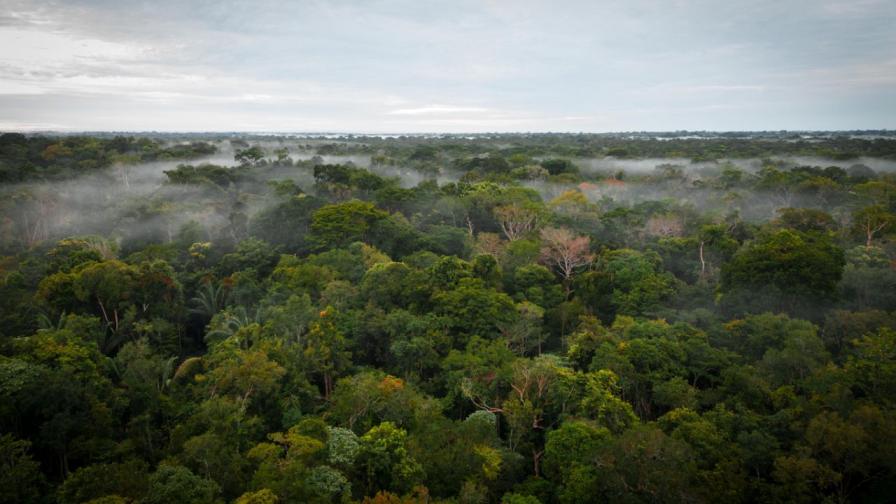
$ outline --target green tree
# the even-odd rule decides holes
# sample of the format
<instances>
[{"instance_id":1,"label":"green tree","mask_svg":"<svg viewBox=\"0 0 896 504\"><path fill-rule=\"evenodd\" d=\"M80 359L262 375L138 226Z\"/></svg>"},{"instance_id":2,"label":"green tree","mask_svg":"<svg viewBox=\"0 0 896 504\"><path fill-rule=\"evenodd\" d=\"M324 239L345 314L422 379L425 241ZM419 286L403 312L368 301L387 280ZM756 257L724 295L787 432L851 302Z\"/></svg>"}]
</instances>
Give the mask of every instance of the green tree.
<instances>
[{"instance_id":1,"label":"green tree","mask_svg":"<svg viewBox=\"0 0 896 504\"><path fill-rule=\"evenodd\" d=\"M853 352L849 357L845 366L845 370L854 380L857 388L867 397L871 398L878 404L892 404L896 388L896 330L889 328L882 328L877 331L852 340Z\"/></svg>"},{"instance_id":2,"label":"green tree","mask_svg":"<svg viewBox=\"0 0 896 504\"><path fill-rule=\"evenodd\" d=\"M545 447L544 472L547 477L561 485L560 498L561 502L581 502L590 499L589 492L593 491L591 485L579 485L584 480L592 483L596 476L596 463L601 450L613 437L606 428L596 426L587 421L577 420L567 420L558 428L548 433Z\"/></svg>"},{"instance_id":3,"label":"green tree","mask_svg":"<svg viewBox=\"0 0 896 504\"><path fill-rule=\"evenodd\" d=\"M399 491L408 491L418 482L422 475L421 467L409 454L407 450L407 433L390 422L384 422L372 428L360 438L361 444L361 449L358 456L358 463L365 473L365 490L367 496L382 490Z\"/></svg>"},{"instance_id":4,"label":"green tree","mask_svg":"<svg viewBox=\"0 0 896 504\"><path fill-rule=\"evenodd\" d=\"M518 315L511 298L505 294L484 286L480 279L467 278L460 280L455 289L434 293L433 300L437 313L446 317L452 332L455 336L455 347L463 347L472 335L488 338L498 337L501 325L513 323Z\"/></svg>"},{"instance_id":5,"label":"green tree","mask_svg":"<svg viewBox=\"0 0 896 504\"><path fill-rule=\"evenodd\" d=\"M310 371L321 378L324 398L329 400L334 387L334 380L337 374L347 368L350 363L351 354L347 349L347 343L343 334L337 327L334 320L338 315L333 308L329 307L321 312L319 319L312 323L305 339L305 344L303 355Z\"/></svg>"},{"instance_id":6,"label":"green tree","mask_svg":"<svg viewBox=\"0 0 896 504\"><path fill-rule=\"evenodd\" d=\"M369 241L371 228L377 222L389 216L386 212L376 209L373 204L354 200L348 202L323 206L312 214L310 229L318 248L325 249L335 247L342 247L356 241Z\"/></svg>"},{"instance_id":7,"label":"green tree","mask_svg":"<svg viewBox=\"0 0 896 504\"><path fill-rule=\"evenodd\" d=\"M331 400L330 413L334 421L357 432L364 432L383 422L388 422L398 427L408 429L417 426L416 417L433 407L429 400L412 385L396 377L377 371L367 371L339 380Z\"/></svg>"},{"instance_id":8,"label":"green tree","mask_svg":"<svg viewBox=\"0 0 896 504\"><path fill-rule=\"evenodd\" d=\"M666 300L674 291L674 278L668 273L661 270L661 259L656 253L643 253L629 249L619 249L603 254L597 262L596 271L584 275L580 284L585 286L581 293L596 310L597 314L606 320L612 320L615 315L627 315L634 316L645 315L657 309L662 301Z\"/></svg>"},{"instance_id":9,"label":"green tree","mask_svg":"<svg viewBox=\"0 0 896 504\"><path fill-rule=\"evenodd\" d=\"M883 248L874 246L870 247L858 246L846 251L847 261L840 286L843 303L846 307L857 310L865 310L872 309L889 310L892 306L896 306L896 270L890 266L890 260Z\"/></svg>"},{"instance_id":10,"label":"green tree","mask_svg":"<svg viewBox=\"0 0 896 504\"><path fill-rule=\"evenodd\" d=\"M244 165L257 165L264 157L264 153L259 146L252 146L252 147L237 150L234 156L234 159Z\"/></svg>"},{"instance_id":11,"label":"green tree","mask_svg":"<svg viewBox=\"0 0 896 504\"><path fill-rule=\"evenodd\" d=\"M731 307L753 311L755 305L787 310L794 310L803 305L829 299L835 296L838 283L842 276L845 262L843 252L826 235L801 233L790 230L781 230L775 232L763 234L736 253L730 262L723 267L720 289ZM762 290L765 294L759 299L750 293Z\"/></svg>"},{"instance_id":12,"label":"green tree","mask_svg":"<svg viewBox=\"0 0 896 504\"><path fill-rule=\"evenodd\" d=\"M214 482L200 478L183 466L170 466L166 465L160 467L149 478L149 490L141 502L147 504L164 504L174 502L179 502L187 504L213 504L217 502L217 496L219 492L219 488Z\"/></svg>"},{"instance_id":13,"label":"green tree","mask_svg":"<svg viewBox=\"0 0 896 504\"><path fill-rule=\"evenodd\" d=\"M235 504L278 504L280 501L276 494L269 489L265 488L254 492L247 492L239 497L235 502Z\"/></svg>"},{"instance_id":14,"label":"green tree","mask_svg":"<svg viewBox=\"0 0 896 504\"><path fill-rule=\"evenodd\" d=\"M801 232L819 232L823 233L837 230L837 224L830 214L822 210L806 208L782 208L778 210L779 217L776 221L777 225L795 230Z\"/></svg>"},{"instance_id":15,"label":"green tree","mask_svg":"<svg viewBox=\"0 0 896 504\"><path fill-rule=\"evenodd\" d=\"M683 502L697 500L699 493L694 485L695 469L694 457L687 443L669 437L655 426L643 426L628 431L610 444L600 453L597 464L597 476L593 481L595 494L604 499L620 502Z\"/></svg>"},{"instance_id":16,"label":"green tree","mask_svg":"<svg viewBox=\"0 0 896 504\"><path fill-rule=\"evenodd\" d=\"M38 502L43 490L44 478L40 470L40 464L32 458L29 452L31 445L29 441L16 439L10 434L5 434L0 437L0 502L7 504L30 502Z\"/></svg>"},{"instance_id":17,"label":"green tree","mask_svg":"<svg viewBox=\"0 0 896 504\"><path fill-rule=\"evenodd\" d=\"M141 499L147 492L149 483L147 475L148 471L147 464L140 460L130 460L123 463L116 463L98 464L82 467L69 476L59 490L58 495L59 502L66 504L79 504L90 500L113 495L130 499L135 501Z\"/></svg>"}]
</instances>

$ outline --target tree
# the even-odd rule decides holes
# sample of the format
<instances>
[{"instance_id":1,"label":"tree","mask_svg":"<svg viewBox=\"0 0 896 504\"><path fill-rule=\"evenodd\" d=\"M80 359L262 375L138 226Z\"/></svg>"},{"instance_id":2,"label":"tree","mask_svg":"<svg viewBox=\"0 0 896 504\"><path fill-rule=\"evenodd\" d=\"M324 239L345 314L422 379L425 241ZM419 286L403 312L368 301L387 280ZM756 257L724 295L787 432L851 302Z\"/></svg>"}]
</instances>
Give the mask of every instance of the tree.
<instances>
[{"instance_id":1,"label":"tree","mask_svg":"<svg viewBox=\"0 0 896 504\"><path fill-rule=\"evenodd\" d=\"M30 502L38 502L44 481L43 476L40 471L40 464L34 460L29 453L31 445L29 441L16 439L10 434L3 434L0 438L0 503L7 504Z\"/></svg>"},{"instance_id":2,"label":"tree","mask_svg":"<svg viewBox=\"0 0 896 504\"><path fill-rule=\"evenodd\" d=\"M558 283L556 277L550 270L539 264L531 264L514 269L512 276L512 281L508 287L515 300L531 302L546 310L552 309L564 301L564 294L562 286Z\"/></svg>"},{"instance_id":3,"label":"tree","mask_svg":"<svg viewBox=\"0 0 896 504\"><path fill-rule=\"evenodd\" d=\"M830 361L830 356L826 350L822 341L813 332L790 334L775 348L767 349L760 364L760 369L765 372L771 384L781 386L794 383L801 383L826 363Z\"/></svg>"},{"instance_id":4,"label":"tree","mask_svg":"<svg viewBox=\"0 0 896 504\"><path fill-rule=\"evenodd\" d=\"M409 491L421 476L421 467L409 454L407 448L407 433L390 422L384 422L372 428L360 438L361 448L358 457L358 463L364 472L366 495L372 495L382 490L393 491Z\"/></svg>"},{"instance_id":5,"label":"tree","mask_svg":"<svg viewBox=\"0 0 896 504\"><path fill-rule=\"evenodd\" d=\"M149 490L141 502L147 504L165 504L173 502L178 502L186 504L215 504L219 488L215 482L204 479L197 476L184 467L165 465L160 467L149 477Z\"/></svg>"},{"instance_id":6,"label":"tree","mask_svg":"<svg viewBox=\"0 0 896 504\"><path fill-rule=\"evenodd\" d=\"M325 465L320 465L311 469L305 481L311 494L322 502L332 502L336 500L346 501L351 497L351 484L346 476L336 469Z\"/></svg>"},{"instance_id":7,"label":"tree","mask_svg":"<svg viewBox=\"0 0 896 504\"><path fill-rule=\"evenodd\" d=\"M896 330L889 328L881 328L880 330L865 335L852 341L856 353L848 358L845 369L855 382L856 386L866 396L879 403L886 404L892 404L896 386Z\"/></svg>"},{"instance_id":8,"label":"tree","mask_svg":"<svg viewBox=\"0 0 896 504\"><path fill-rule=\"evenodd\" d=\"M731 420L725 416L727 412L717 410L701 415L689 408L677 408L670 411L658 420L658 425L670 438L687 443L694 456L699 493L710 501L717 501L723 499L738 501L744 499L747 489L747 479L738 447L729 439L725 430L726 422Z\"/></svg>"},{"instance_id":9,"label":"tree","mask_svg":"<svg viewBox=\"0 0 896 504\"><path fill-rule=\"evenodd\" d=\"M578 412L587 418L593 419L600 428L616 433L620 433L635 424L637 419L630 404L622 400L619 396L621 389L618 376L610 370L603 369L591 372L584 375L585 385Z\"/></svg>"},{"instance_id":10,"label":"tree","mask_svg":"<svg viewBox=\"0 0 896 504\"><path fill-rule=\"evenodd\" d=\"M238 349L234 351L229 348L222 348L209 357L211 370L208 374L208 381L212 388L212 395L223 394L232 396L240 402L244 407L248 407L250 399L257 397L268 399L279 390L281 378L286 374L285 369L276 362L271 360L263 350L254 348L250 350Z\"/></svg>"},{"instance_id":11,"label":"tree","mask_svg":"<svg viewBox=\"0 0 896 504\"><path fill-rule=\"evenodd\" d=\"M858 163L848 167L847 172L848 177L853 181L859 183L867 182L869 180L875 178L876 172L866 165Z\"/></svg>"},{"instance_id":12,"label":"tree","mask_svg":"<svg viewBox=\"0 0 896 504\"><path fill-rule=\"evenodd\" d=\"M590 203L587 196L581 191L577 189L570 189L562 193L554 198L549 202L549 206L555 215L559 215L574 222L593 222L597 216L597 205Z\"/></svg>"},{"instance_id":13,"label":"tree","mask_svg":"<svg viewBox=\"0 0 896 504\"><path fill-rule=\"evenodd\" d=\"M265 488L255 492L247 492L240 496L235 502L235 504L278 504L280 501L276 494L269 489Z\"/></svg>"},{"instance_id":14,"label":"tree","mask_svg":"<svg viewBox=\"0 0 896 504\"><path fill-rule=\"evenodd\" d=\"M225 394L217 395L211 390L205 389L207 398L194 407L191 415L172 430L171 442L177 456L166 461L169 465L178 462L184 465L169 477L188 486L188 481L194 478L213 484L216 491L220 490L228 499L235 498L243 492L251 475L251 461L245 457L245 451L264 431L261 418L253 413L258 409L239 398ZM200 383L204 381L204 376L197 373L198 378ZM152 480L149 487L151 494L153 485Z\"/></svg>"},{"instance_id":15,"label":"tree","mask_svg":"<svg viewBox=\"0 0 896 504\"><path fill-rule=\"evenodd\" d=\"M463 347L472 335L488 338L494 338L500 334L500 328L504 325L513 323L519 316L510 297L503 293L484 286L481 280L473 278L465 278L460 280L456 288L448 291L436 292L432 297L437 313L446 317L452 333L455 337L455 346Z\"/></svg>"},{"instance_id":16,"label":"tree","mask_svg":"<svg viewBox=\"0 0 896 504\"><path fill-rule=\"evenodd\" d=\"M516 493L512 493L508 492L503 495L501 500L501 504L541 504L541 501L537 497L530 495L525 495Z\"/></svg>"},{"instance_id":17,"label":"tree","mask_svg":"<svg viewBox=\"0 0 896 504\"><path fill-rule=\"evenodd\" d=\"M704 225L697 234L696 239L698 246L698 256L700 264L700 280L706 279L710 270L710 260L715 258L718 263L726 260L737 250L738 244L730 235L732 229L731 226L719 225Z\"/></svg>"},{"instance_id":18,"label":"tree","mask_svg":"<svg viewBox=\"0 0 896 504\"><path fill-rule=\"evenodd\" d=\"M752 362L761 359L769 349L782 349L790 337L805 340L817 339L817 326L805 320L793 319L784 314L763 313L733 320L724 325L724 334L719 338L721 343Z\"/></svg>"},{"instance_id":19,"label":"tree","mask_svg":"<svg viewBox=\"0 0 896 504\"><path fill-rule=\"evenodd\" d=\"M595 271L583 275L581 283L585 284L581 294L597 309L597 313L609 321L616 315L644 315L655 309L674 292L675 280L670 274L661 270L661 259L656 253L650 252L643 253L630 249L619 249L602 254L597 262Z\"/></svg>"},{"instance_id":20,"label":"tree","mask_svg":"<svg viewBox=\"0 0 896 504\"><path fill-rule=\"evenodd\" d=\"M209 281L203 282L197 291L197 295L190 300L191 307L188 313L201 317L204 323L212 318L216 314L222 310L228 303L228 292L222 284Z\"/></svg>"},{"instance_id":21,"label":"tree","mask_svg":"<svg viewBox=\"0 0 896 504\"><path fill-rule=\"evenodd\" d=\"M289 154L289 149L286 147L280 147L282 148L274 149L274 153L277 157L277 162L282 163L287 162Z\"/></svg>"},{"instance_id":22,"label":"tree","mask_svg":"<svg viewBox=\"0 0 896 504\"><path fill-rule=\"evenodd\" d=\"M495 207L493 211L496 218L502 231L509 241L514 241L535 230L539 224L540 214L540 209L531 203L527 204L516 204L506 205Z\"/></svg>"},{"instance_id":23,"label":"tree","mask_svg":"<svg viewBox=\"0 0 896 504\"><path fill-rule=\"evenodd\" d=\"M510 349L522 356L530 355L534 352L540 355L545 338L542 326L544 311L541 307L527 301L516 304L520 316L513 323L500 327L503 336L508 342Z\"/></svg>"},{"instance_id":24,"label":"tree","mask_svg":"<svg viewBox=\"0 0 896 504\"><path fill-rule=\"evenodd\" d=\"M723 267L720 290L733 298L728 300L735 303L746 302L749 310L756 306L793 310L805 304L833 298L842 275L845 262L843 251L835 245L827 235L799 232L787 229L761 235L736 253L730 262ZM764 289L764 294L760 300L750 294Z\"/></svg>"},{"instance_id":25,"label":"tree","mask_svg":"<svg viewBox=\"0 0 896 504\"><path fill-rule=\"evenodd\" d=\"M416 415L423 413L430 403L430 399L424 396L412 385L399 378L376 371L369 371L340 379L332 396L330 412L335 423L345 426L357 432L362 433L383 422L389 422L397 427L409 429L416 426Z\"/></svg>"},{"instance_id":26,"label":"tree","mask_svg":"<svg viewBox=\"0 0 896 504\"><path fill-rule=\"evenodd\" d=\"M149 485L147 476L148 468L145 462L138 460L132 460L122 463L96 464L80 468L68 477L58 492L59 502L63 504L78 504L105 496L114 495L135 500L141 499L146 493Z\"/></svg>"},{"instance_id":27,"label":"tree","mask_svg":"<svg viewBox=\"0 0 896 504\"><path fill-rule=\"evenodd\" d=\"M540 165L550 173L550 175L557 175L567 173L578 173L578 168L570 160L564 159L549 159L540 162Z\"/></svg>"},{"instance_id":28,"label":"tree","mask_svg":"<svg viewBox=\"0 0 896 504\"><path fill-rule=\"evenodd\" d=\"M569 419L558 428L548 433L545 447L544 468L545 475L560 486L558 493L562 503L583 502L593 499L594 483L597 471L595 465L601 449L612 440L612 435L604 428L596 426L587 421Z\"/></svg>"},{"instance_id":29,"label":"tree","mask_svg":"<svg viewBox=\"0 0 896 504\"><path fill-rule=\"evenodd\" d=\"M807 208L782 208L778 210L779 217L774 221L780 226L793 229L802 232L819 232L823 233L837 230L837 224L829 213L822 210Z\"/></svg>"},{"instance_id":30,"label":"tree","mask_svg":"<svg viewBox=\"0 0 896 504\"><path fill-rule=\"evenodd\" d=\"M697 501L698 488L695 484L695 465L693 455L687 443L669 437L656 427L648 425L629 430L600 451L596 465L596 478L590 481L595 485L593 493L608 501L615 501L680 502Z\"/></svg>"},{"instance_id":31,"label":"tree","mask_svg":"<svg viewBox=\"0 0 896 504\"><path fill-rule=\"evenodd\" d=\"M864 405L858 407L846 417L832 411L823 411L809 421L803 443L809 453L782 457L775 461L777 479L788 480L784 473L795 463L809 466L815 474L804 480L810 487L806 492L816 496L833 494L839 502L847 502L861 488L881 478L889 478L893 476L892 459L894 455L894 428L892 413L885 412L873 405Z\"/></svg>"},{"instance_id":32,"label":"tree","mask_svg":"<svg viewBox=\"0 0 896 504\"><path fill-rule=\"evenodd\" d=\"M846 251L847 262L840 285L843 302L846 307L859 310L873 309L887 310L896 305L896 270L892 266L891 259L883 248L875 246L870 247L862 246L857 246Z\"/></svg>"},{"instance_id":33,"label":"tree","mask_svg":"<svg viewBox=\"0 0 896 504\"><path fill-rule=\"evenodd\" d=\"M360 442L358 437L352 430L338 427L328 427L328 437L326 445L327 453L327 461L332 465L338 468L344 468L348 469L352 468L360 450Z\"/></svg>"},{"instance_id":34,"label":"tree","mask_svg":"<svg viewBox=\"0 0 896 504\"><path fill-rule=\"evenodd\" d=\"M312 372L320 376L323 384L323 395L328 401L334 388L334 378L337 373L345 369L350 363L351 354L347 349L347 345L344 336L334 323L334 318L338 315L331 306L321 312L318 321L312 323L306 338L303 354Z\"/></svg>"},{"instance_id":35,"label":"tree","mask_svg":"<svg viewBox=\"0 0 896 504\"><path fill-rule=\"evenodd\" d=\"M764 162L757 175L756 187L767 192L778 199L779 206L790 207L794 193L793 188L794 178L790 172L781 170L771 162Z\"/></svg>"},{"instance_id":36,"label":"tree","mask_svg":"<svg viewBox=\"0 0 896 504\"><path fill-rule=\"evenodd\" d=\"M479 409L504 416L509 428L508 443L511 450L531 453L533 475L540 476L541 459L544 454L544 434L558 423L562 414L574 395L574 387L570 386L574 378L574 373L561 365L557 357L549 355L542 355L532 359L519 359L513 363L511 376L509 382L510 391L507 396L492 403L489 398L479 393L473 383L465 381L463 385L463 393Z\"/></svg>"},{"instance_id":37,"label":"tree","mask_svg":"<svg viewBox=\"0 0 896 504\"><path fill-rule=\"evenodd\" d=\"M481 404L496 404L500 402L513 373L513 367L516 357L504 339L488 340L475 336L470 339L463 351L457 350L450 351L443 361L443 378L445 388L449 391L446 401L464 414L469 413L470 397L476 397Z\"/></svg>"},{"instance_id":38,"label":"tree","mask_svg":"<svg viewBox=\"0 0 896 504\"><path fill-rule=\"evenodd\" d=\"M320 249L345 246L356 241L367 241L372 227L376 222L386 218L389 214L377 209L370 203L354 200L348 202L324 206L313 213L310 228L315 241Z\"/></svg>"},{"instance_id":39,"label":"tree","mask_svg":"<svg viewBox=\"0 0 896 504\"><path fill-rule=\"evenodd\" d=\"M884 232L888 229L896 226L896 215L889 211L882 205L877 204L865 207L854 212L852 216L853 228L854 233L864 238L866 248L871 248L873 240L878 233Z\"/></svg>"},{"instance_id":40,"label":"tree","mask_svg":"<svg viewBox=\"0 0 896 504\"><path fill-rule=\"evenodd\" d=\"M586 236L575 236L569 229L548 227L541 230L541 237L543 242L541 250L541 260L560 274L563 279L568 298L571 292L571 280L576 271L592 262L593 258L590 252L590 239Z\"/></svg>"},{"instance_id":41,"label":"tree","mask_svg":"<svg viewBox=\"0 0 896 504\"><path fill-rule=\"evenodd\" d=\"M208 164L204 164L197 166L184 164L180 164L173 170L168 170L164 172L170 184L183 185L205 185L214 188L225 194L241 177L240 172L226 167Z\"/></svg>"},{"instance_id":42,"label":"tree","mask_svg":"<svg viewBox=\"0 0 896 504\"><path fill-rule=\"evenodd\" d=\"M306 418L283 433L278 432L267 435L270 442L259 443L248 452L248 457L257 463L257 468L253 477L253 486L267 488L282 502L303 502L328 503L343 499L350 494L350 486L346 477L338 470L322 464L326 459L326 446L328 442L329 431L323 422L316 418Z\"/></svg>"},{"instance_id":43,"label":"tree","mask_svg":"<svg viewBox=\"0 0 896 504\"><path fill-rule=\"evenodd\" d=\"M279 201L255 214L249 224L249 230L252 235L258 237L267 242L282 246L285 251L290 253L305 252L310 248L309 231L313 214L323 203L320 199L303 193L284 196L280 196Z\"/></svg>"},{"instance_id":44,"label":"tree","mask_svg":"<svg viewBox=\"0 0 896 504\"><path fill-rule=\"evenodd\" d=\"M670 213L651 216L646 222L645 226L647 234L651 236L661 237L680 236L684 233L684 225L683 220L680 216Z\"/></svg>"},{"instance_id":45,"label":"tree","mask_svg":"<svg viewBox=\"0 0 896 504\"><path fill-rule=\"evenodd\" d=\"M835 356L844 357L852 342L859 339L864 335L873 333L881 329L896 329L896 315L890 314L882 310L875 310L853 311L838 309L827 312L821 336L826 346Z\"/></svg>"},{"instance_id":46,"label":"tree","mask_svg":"<svg viewBox=\"0 0 896 504\"><path fill-rule=\"evenodd\" d=\"M264 153L259 146L253 146L249 148L237 150L234 156L234 159L244 165L257 165L264 157Z\"/></svg>"},{"instance_id":47,"label":"tree","mask_svg":"<svg viewBox=\"0 0 896 504\"><path fill-rule=\"evenodd\" d=\"M113 332L117 332L121 327L125 310L129 306L134 302L134 295L138 292L136 285L138 273L134 267L117 260L88 263L74 270L71 277L73 292L78 301L91 305L98 310L108 328Z\"/></svg>"}]
</instances>

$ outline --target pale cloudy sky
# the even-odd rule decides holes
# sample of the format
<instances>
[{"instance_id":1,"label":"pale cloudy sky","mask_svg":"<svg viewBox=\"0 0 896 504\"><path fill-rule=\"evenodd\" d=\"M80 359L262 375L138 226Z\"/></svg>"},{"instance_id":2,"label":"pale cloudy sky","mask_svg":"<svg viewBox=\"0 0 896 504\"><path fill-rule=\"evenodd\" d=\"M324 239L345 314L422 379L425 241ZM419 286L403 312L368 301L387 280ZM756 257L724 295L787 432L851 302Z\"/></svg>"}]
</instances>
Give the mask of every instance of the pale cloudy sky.
<instances>
[{"instance_id":1,"label":"pale cloudy sky","mask_svg":"<svg viewBox=\"0 0 896 504\"><path fill-rule=\"evenodd\" d=\"M896 0L721 0L535 1L461 0L437 2L423 0L291 1L253 0L181 1L73 0L63 2L0 0L0 130L265 131L415 132L826 129L896 128Z\"/></svg>"}]
</instances>

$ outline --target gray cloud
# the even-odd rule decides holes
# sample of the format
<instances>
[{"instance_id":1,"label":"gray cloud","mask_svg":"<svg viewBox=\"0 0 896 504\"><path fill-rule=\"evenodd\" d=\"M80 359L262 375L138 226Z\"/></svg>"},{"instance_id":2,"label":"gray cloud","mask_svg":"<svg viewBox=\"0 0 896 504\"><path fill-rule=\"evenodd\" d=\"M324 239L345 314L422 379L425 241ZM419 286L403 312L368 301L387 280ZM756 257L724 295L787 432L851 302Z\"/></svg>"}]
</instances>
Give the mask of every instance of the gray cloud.
<instances>
[{"instance_id":1,"label":"gray cloud","mask_svg":"<svg viewBox=\"0 0 896 504\"><path fill-rule=\"evenodd\" d=\"M896 103L896 4L885 0L712 2L655 0L594 2L490 1L422 2L407 0L309 2L241 1L46 1L0 0L0 127L22 129L50 126L68 129L361 131L368 132L409 131L741 129L813 129L894 128Z\"/></svg>"}]
</instances>

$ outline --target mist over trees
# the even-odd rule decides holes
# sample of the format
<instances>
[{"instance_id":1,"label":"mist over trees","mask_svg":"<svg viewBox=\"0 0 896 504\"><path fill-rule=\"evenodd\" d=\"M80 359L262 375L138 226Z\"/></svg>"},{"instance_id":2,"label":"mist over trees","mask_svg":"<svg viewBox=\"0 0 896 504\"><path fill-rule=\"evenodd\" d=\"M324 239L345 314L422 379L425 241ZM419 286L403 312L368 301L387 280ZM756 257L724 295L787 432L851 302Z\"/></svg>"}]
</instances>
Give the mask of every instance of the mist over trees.
<instances>
[{"instance_id":1,"label":"mist over trees","mask_svg":"<svg viewBox=\"0 0 896 504\"><path fill-rule=\"evenodd\" d=\"M563 134L384 136L321 135L149 134L142 136L0 134L0 502L80 503L357 502L379 503L770 502L888 502L896 487L896 138L886 132L633 133L609 135Z\"/></svg>"}]
</instances>

